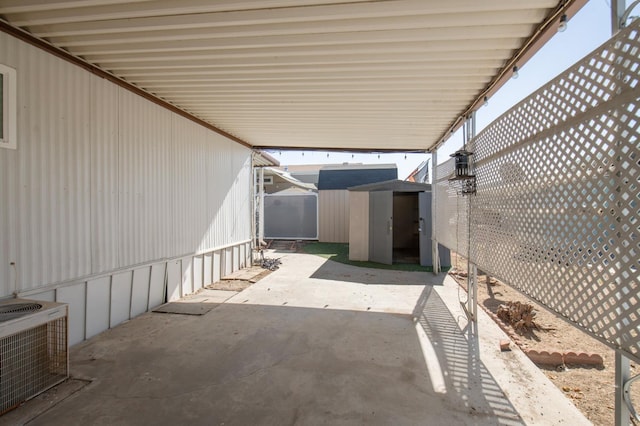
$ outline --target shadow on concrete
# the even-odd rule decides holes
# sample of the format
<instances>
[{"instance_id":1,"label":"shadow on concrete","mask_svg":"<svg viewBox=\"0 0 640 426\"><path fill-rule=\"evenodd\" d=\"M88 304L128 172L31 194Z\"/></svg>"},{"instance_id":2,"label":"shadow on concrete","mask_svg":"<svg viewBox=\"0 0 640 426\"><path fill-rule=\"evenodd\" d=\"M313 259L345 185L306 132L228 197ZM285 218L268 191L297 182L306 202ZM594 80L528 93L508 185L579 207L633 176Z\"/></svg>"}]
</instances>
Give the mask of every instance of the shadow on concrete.
<instances>
[{"instance_id":1,"label":"shadow on concrete","mask_svg":"<svg viewBox=\"0 0 640 426\"><path fill-rule=\"evenodd\" d=\"M92 383L34 419L32 425L139 424L243 425L252 424L284 425L329 424L507 424L513 410L478 359L476 347L465 339L439 297L426 287L420 322L436 347L437 361L446 373L446 393L436 392L416 332L416 324L409 315L255 305L223 304L203 316L148 313L74 347L71 352L72 376L92 379Z\"/></svg>"},{"instance_id":2,"label":"shadow on concrete","mask_svg":"<svg viewBox=\"0 0 640 426\"><path fill-rule=\"evenodd\" d=\"M442 285L447 273L442 273L438 275L428 272L402 271L394 270L374 269L347 265L329 260L327 260L309 277L311 278L327 280L342 281L365 284L388 285Z\"/></svg>"},{"instance_id":3,"label":"shadow on concrete","mask_svg":"<svg viewBox=\"0 0 640 426\"><path fill-rule=\"evenodd\" d=\"M426 286L417 303L414 314L428 338L432 343L440 368L447 373L442 376L448 392L455 393L455 398L460 404L460 408L477 419L482 418L492 424L507 425L520 425L525 423L480 359L479 345L477 329L473 323L469 323L465 329L461 330L456 320L439 295L430 286Z\"/></svg>"}]
</instances>

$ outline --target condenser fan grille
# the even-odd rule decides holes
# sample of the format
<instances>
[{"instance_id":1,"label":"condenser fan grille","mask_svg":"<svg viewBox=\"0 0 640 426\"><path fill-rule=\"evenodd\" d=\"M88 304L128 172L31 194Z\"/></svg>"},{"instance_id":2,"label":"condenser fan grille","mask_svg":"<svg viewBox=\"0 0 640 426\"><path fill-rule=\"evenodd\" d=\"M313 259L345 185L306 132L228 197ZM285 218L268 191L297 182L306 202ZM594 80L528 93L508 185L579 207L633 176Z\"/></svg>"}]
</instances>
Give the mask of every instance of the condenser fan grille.
<instances>
[{"instance_id":1,"label":"condenser fan grille","mask_svg":"<svg viewBox=\"0 0 640 426\"><path fill-rule=\"evenodd\" d=\"M15 303L0 305L0 322L12 320L29 314L30 313L38 311L44 306L38 303L26 302L21 303Z\"/></svg>"},{"instance_id":2,"label":"condenser fan grille","mask_svg":"<svg viewBox=\"0 0 640 426\"><path fill-rule=\"evenodd\" d=\"M38 303L17 303L13 304L9 304L0 306L0 314L11 313L19 313L23 312L27 313L36 311L42 308L42 305Z\"/></svg>"}]
</instances>

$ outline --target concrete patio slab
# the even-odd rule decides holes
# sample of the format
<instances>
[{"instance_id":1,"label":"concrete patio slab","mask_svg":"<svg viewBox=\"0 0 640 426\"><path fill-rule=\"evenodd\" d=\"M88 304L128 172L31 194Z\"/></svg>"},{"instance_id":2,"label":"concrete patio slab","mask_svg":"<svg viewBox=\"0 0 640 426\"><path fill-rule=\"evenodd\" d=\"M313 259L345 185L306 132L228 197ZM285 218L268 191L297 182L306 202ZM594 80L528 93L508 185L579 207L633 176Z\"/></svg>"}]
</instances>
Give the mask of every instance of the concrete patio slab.
<instances>
[{"instance_id":1,"label":"concrete patio slab","mask_svg":"<svg viewBox=\"0 0 640 426\"><path fill-rule=\"evenodd\" d=\"M188 296L180 300L163 304L152 310L152 312L157 313L179 314L186 315L203 315L238 293L238 292L218 290L204 289L197 294Z\"/></svg>"},{"instance_id":2,"label":"concrete patio slab","mask_svg":"<svg viewBox=\"0 0 640 426\"><path fill-rule=\"evenodd\" d=\"M472 333L459 305L457 285L447 276L349 267L308 255L292 254L284 256L282 268L202 316L167 315L148 313L74 347L71 352L72 376L92 382L34 419L29 425L107 425L117 424L274 425L359 424L400 425L589 424L584 417L519 350L499 352L498 342L505 334L481 311L478 333Z\"/></svg>"},{"instance_id":3,"label":"concrete patio slab","mask_svg":"<svg viewBox=\"0 0 640 426\"><path fill-rule=\"evenodd\" d=\"M171 302L162 305L152 310L152 312L157 313L180 314L185 315L203 315L209 312L210 310L219 305L219 304L188 303L187 303Z\"/></svg>"}]
</instances>

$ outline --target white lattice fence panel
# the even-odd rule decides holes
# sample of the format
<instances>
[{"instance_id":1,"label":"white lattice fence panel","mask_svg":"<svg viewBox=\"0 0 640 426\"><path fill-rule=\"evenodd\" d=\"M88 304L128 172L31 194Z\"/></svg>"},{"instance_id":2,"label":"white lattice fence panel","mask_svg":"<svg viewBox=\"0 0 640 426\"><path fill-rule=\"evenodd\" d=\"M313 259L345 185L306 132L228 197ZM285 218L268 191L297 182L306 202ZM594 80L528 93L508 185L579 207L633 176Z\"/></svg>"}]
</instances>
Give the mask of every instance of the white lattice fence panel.
<instances>
[{"instance_id":1,"label":"white lattice fence panel","mask_svg":"<svg viewBox=\"0 0 640 426\"><path fill-rule=\"evenodd\" d=\"M620 348L638 361L640 357L640 228L639 224L640 182L640 19L634 24L516 106L470 142L475 155L478 194L471 197L471 258L478 266L531 296L611 345Z\"/></svg>"},{"instance_id":2,"label":"white lattice fence panel","mask_svg":"<svg viewBox=\"0 0 640 426\"><path fill-rule=\"evenodd\" d=\"M437 207L436 216L436 224L434 232L435 236L439 243L459 253L467 255L468 233L468 216L467 212L468 202L468 198L457 197L456 188L450 185L448 179L452 176L454 169L454 160L450 159L434 168L433 187L435 191L435 202Z\"/></svg>"}]
</instances>

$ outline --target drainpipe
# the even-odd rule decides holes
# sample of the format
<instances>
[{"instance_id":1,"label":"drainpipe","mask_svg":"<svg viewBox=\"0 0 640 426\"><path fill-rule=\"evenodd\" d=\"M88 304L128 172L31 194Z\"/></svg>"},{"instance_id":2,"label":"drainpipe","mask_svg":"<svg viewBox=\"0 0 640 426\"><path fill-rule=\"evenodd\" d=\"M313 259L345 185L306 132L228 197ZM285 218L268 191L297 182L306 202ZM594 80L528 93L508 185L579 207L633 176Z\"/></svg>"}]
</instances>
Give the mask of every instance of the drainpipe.
<instances>
[{"instance_id":1,"label":"drainpipe","mask_svg":"<svg viewBox=\"0 0 640 426\"><path fill-rule=\"evenodd\" d=\"M13 280L8 280L14 285L10 286L12 287L11 295L12 293L14 297L18 297L20 291L18 283L18 273L16 263L15 261L11 261L10 264L10 269L13 273Z\"/></svg>"},{"instance_id":2,"label":"drainpipe","mask_svg":"<svg viewBox=\"0 0 640 426\"><path fill-rule=\"evenodd\" d=\"M260 198L259 205L259 224L258 241L259 246L263 240L264 242L264 167L260 167L260 177L259 194Z\"/></svg>"},{"instance_id":3,"label":"drainpipe","mask_svg":"<svg viewBox=\"0 0 640 426\"><path fill-rule=\"evenodd\" d=\"M250 221L251 227L252 253L255 253L255 251L258 247L257 240L256 220L257 216L257 170L254 166L252 160L251 177L251 191L252 195L251 202L251 216ZM252 255L252 263L253 261L253 254Z\"/></svg>"}]
</instances>

